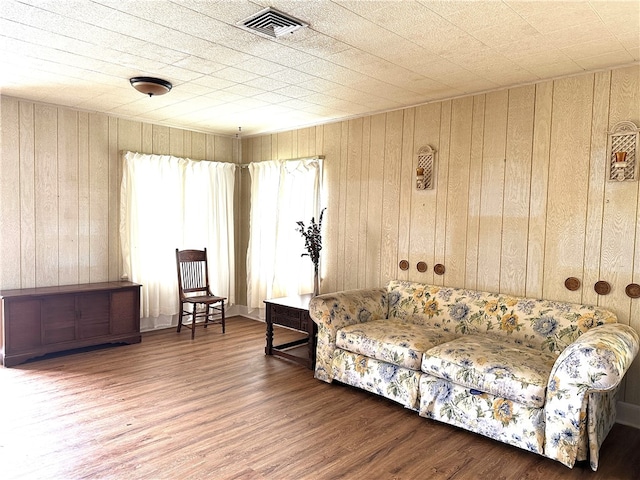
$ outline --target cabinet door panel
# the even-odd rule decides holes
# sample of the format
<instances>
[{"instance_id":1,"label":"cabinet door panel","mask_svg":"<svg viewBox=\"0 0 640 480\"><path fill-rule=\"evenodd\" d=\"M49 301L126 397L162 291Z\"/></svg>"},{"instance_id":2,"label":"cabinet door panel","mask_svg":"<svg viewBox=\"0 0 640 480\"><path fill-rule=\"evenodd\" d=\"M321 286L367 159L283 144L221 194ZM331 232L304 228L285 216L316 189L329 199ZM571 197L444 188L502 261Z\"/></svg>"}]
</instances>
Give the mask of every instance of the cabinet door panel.
<instances>
[{"instance_id":1,"label":"cabinet door panel","mask_svg":"<svg viewBox=\"0 0 640 480\"><path fill-rule=\"evenodd\" d=\"M109 334L109 301L110 297L109 292L96 293L77 295L76 300L79 314L78 325L80 338L90 338Z\"/></svg>"},{"instance_id":2,"label":"cabinet door panel","mask_svg":"<svg viewBox=\"0 0 640 480\"><path fill-rule=\"evenodd\" d=\"M72 294L67 296L58 296L42 299L42 309L41 313L42 321L42 340L44 344L51 344L75 340L76 336L76 315L75 298Z\"/></svg>"},{"instance_id":3,"label":"cabinet door panel","mask_svg":"<svg viewBox=\"0 0 640 480\"><path fill-rule=\"evenodd\" d=\"M136 298L138 292L131 290L125 290L123 291L113 292L111 296L111 334L117 334L130 333L139 331L139 304Z\"/></svg>"},{"instance_id":4,"label":"cabinet door panel","mask_svg":"<svg viewBox=\"0 0 640 480\"><path fill-rule=\"evenodd\" d=\"M10 354L33 349L41 346L41 321L40 317L41 307L39 299L32 299L28 300L4 300L4 312L5 318L11 319L11 321L5 321L5 334L6 350L5 354Z\"/></svg>"}]
</instances>

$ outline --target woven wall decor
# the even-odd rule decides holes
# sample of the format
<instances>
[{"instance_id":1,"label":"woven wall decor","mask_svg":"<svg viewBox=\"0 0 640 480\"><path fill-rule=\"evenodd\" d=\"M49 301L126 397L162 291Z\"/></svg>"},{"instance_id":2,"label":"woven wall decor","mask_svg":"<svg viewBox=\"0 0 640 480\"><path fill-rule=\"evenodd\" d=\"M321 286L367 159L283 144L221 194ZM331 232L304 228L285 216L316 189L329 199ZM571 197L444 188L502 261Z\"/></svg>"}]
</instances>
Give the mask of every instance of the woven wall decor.
<instances>
[{"instance_id":1,"label":"woven wall decor","mask_svg":"<svg viewBox=\"0 0 640 480\"><path fill-rule=\"evenodd\" d=\"M632 121L623 121L616 124L608 135L608 160L607 164L608 168L608 177L609 181L633 181L638 179L638 147L640 135L638 127Z\"/></svg>"},{"instance_id":2,"label":"woven wall decor","mask_svg":"<svg viewBox=\"0 0 640 480\"><path fill-rule=\"evenodd\" d=\"M435 157L435 151L431 146L427 145L420 148L417 153L417 161L416 173L417 175L416 186L417 190L432 189L434 185Z\"/></svg>"}]
</instances>

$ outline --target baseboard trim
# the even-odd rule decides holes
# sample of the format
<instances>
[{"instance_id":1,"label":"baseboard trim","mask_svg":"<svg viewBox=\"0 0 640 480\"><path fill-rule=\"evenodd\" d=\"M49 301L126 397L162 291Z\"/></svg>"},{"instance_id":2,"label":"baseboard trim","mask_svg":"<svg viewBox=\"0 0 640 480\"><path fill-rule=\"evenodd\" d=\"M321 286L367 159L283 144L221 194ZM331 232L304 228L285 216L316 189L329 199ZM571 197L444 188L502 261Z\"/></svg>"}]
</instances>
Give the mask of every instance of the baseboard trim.
<instances>
[{"instance_id":1,"label":"baseboard trim","mask_svg":"<svg viewBox=\"0 0 640 480\"><path fill-rule=\"evenodd\" d=\"M616 406L617 412L616 423L618 423L640 429L640 405L631 404L626 402L618 401Z\"/></svg>"}]
</instances>

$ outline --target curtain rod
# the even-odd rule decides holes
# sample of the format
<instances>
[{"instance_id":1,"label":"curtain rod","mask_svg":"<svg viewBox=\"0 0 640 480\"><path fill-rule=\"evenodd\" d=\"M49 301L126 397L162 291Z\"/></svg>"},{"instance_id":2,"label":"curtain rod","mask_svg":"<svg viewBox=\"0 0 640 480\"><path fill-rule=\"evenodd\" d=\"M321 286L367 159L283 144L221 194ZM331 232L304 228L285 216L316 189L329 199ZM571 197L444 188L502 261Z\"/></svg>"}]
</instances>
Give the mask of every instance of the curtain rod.
<instances>
[{"instance_id":1,"label":"curtain rod","mask_svg":"<svg viewBox=\"0 0 640 480\"><path fill-rule=\"evenodd\" d=\"M287 162L289 161L310 160L314 160L314 159L318 160L322 160L326 157L323 155L314 155L316 156L304 157L294 158L282 160ZM238 167L243 168L248 168L250 164L236 164Z\"/></svg>"}]
</instances>

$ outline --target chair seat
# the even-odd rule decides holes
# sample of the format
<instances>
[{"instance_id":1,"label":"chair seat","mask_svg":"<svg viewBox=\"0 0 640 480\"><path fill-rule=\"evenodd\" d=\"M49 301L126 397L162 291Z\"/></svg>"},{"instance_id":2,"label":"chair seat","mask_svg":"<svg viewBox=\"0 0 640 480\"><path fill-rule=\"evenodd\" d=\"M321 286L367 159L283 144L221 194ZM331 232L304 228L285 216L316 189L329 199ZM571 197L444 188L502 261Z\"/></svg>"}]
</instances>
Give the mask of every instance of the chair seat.
<instances>
[{"instance_id":1,"label":"chair seat","mask_svg":"<svg viewBox=\"0 0 640 480\"><path fill-rule=\"evenodd\" d=\"M185 297L183 301L190 303L200 303L211 304L221 302L227 299L224 297L212 296L206 295L200 296Z\"/></svg>"}]
</instances>

